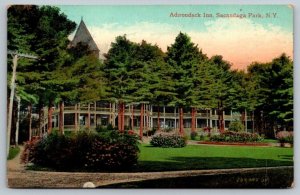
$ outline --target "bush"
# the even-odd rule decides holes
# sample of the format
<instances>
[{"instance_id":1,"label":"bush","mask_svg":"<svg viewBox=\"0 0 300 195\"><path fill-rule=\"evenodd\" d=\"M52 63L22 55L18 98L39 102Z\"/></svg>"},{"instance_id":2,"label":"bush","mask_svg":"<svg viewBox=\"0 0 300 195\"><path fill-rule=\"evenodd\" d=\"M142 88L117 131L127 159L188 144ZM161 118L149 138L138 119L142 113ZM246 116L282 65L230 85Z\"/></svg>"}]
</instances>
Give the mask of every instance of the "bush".
<instances>
[{"instance_id":1,"label":"bush","mask_svg":"<svg viewBox=\"0 0 300 195\"><path fill-rule=\"evenodd\" d=\"M277 133L276 136L276 137L280 143L291 143L289 144L293 145L293 132L291 131L281 131Z\"/></svg>"},{"instance_id":2,"label":"bush","mask_svg":"<svg viewBox=\"0 0 300 195\"><path fill-rule=\"evenodd\" d=\"M190 135L191 139L192 140L196 140L197 134L198 136L197 132L193 131L193 133L192 131Z\"/></svg>"},{"instance_id":3,"label":"bush","mask_svg":"<svg viewBox=\"0 0 300 195\"><path fill-rule=\"evenodd\" d=\"M173 131L173 128L169 127L166 128L165 129L164 127L163 132L167 132L168 133Z\"/></svg>"},{"instance_id":4,"label":"bush","mask_svg":"<svg viewBox=\"0 0 300 195\"><path fill-rule=\"evenodd\" d=\"M138 139L136 135L132 135L127 133L120 133L117 131L108 131L100 133L92 133L82 132L72 137L67 137L63 135L52 134L40 140L36 143L31 145L29 162L32 162L36 165L52 168L59 170L74 170L78 169L91 170L103 170L128 169L135 165L137 162L139 152L138 143Z\"/></svg>"},{"instance_id":5,"label":"bush","mask_svg":"<svg viewBox=\"0 0 300 195\"><path fill-rule=\"evenodd\" d=\"M186 146L186 142L185 138L179 135L173 134L164 133L160 133L153 136L150 142L150 144L156 147L165 147L163 148L170 147L177 148Z\"/></svg>"},{"instance_id":6,"label":"bush","mask_svg":"<svg viewBox=\"0 0 300 195\"><path fill-rule=\"evenodd\" d=\"M243 124L239 121L234 121L230 122L228 130L231 131L237 132L241 132L244 131L245 128Z\"/></svg>"},{"instance_id":7,"label":"bush","mask_svg":"<svg viewBox=\"0 0 300 195\"><path fill-rule=\"evenodd\" d=\"M210 141L225 142L244 142L242 143L249 142L258 142L262 141L263 138L259 136L259 135L255 133L239 132L229 131L225 131L225 132L218 135L214 135L210 137Z\"/></svg>"}]
</instances>

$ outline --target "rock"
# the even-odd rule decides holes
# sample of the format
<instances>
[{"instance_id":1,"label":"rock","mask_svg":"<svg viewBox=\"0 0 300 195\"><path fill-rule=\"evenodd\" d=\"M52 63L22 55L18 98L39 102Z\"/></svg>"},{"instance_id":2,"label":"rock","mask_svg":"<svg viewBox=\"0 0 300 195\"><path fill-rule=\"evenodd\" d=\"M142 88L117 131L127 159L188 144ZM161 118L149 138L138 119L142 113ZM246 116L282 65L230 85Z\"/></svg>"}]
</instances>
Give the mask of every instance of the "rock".
<instances>
[{"instance_id":1,"label":"rock","mask_svg":"<svg viewBox=\"0 0 300 195\"><path fill-rule=\"evenodd\" d=\"M84 182L83 188L95 188L96 186L91 182L86 182L85 184Z\"/></svg>"}]
</instances>

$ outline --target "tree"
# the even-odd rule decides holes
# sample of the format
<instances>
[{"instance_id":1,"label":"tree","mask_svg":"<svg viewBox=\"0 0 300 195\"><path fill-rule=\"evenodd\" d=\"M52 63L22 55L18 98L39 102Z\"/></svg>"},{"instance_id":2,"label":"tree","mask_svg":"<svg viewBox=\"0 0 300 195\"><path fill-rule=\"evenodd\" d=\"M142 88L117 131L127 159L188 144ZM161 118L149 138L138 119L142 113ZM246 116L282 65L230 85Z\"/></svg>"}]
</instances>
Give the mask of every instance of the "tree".
<instances>
[{"instance_id":1,"label":"tree","mask_svg":"<svg viewBox=\"0 0 300 195\"><path fill-rule=\"evenodd\" d=\"M190 37L186 34L180 32L176 38L174 43L169 47L167 49L166 57L166 61L174 70L172 77L174 84L175 94L174 98L170 104L171 105L180 107L179 108L180 115L179 120L179 130L180 134L184 135L183 124L183 107L189 107L196 104L196 101L193 95L194 85L194 76L196 67L199 65L204 58L204 56L202 53L194 43L192 43Z\"/></svg>"},{"instance_id":2,"label":"tree","mask_svg":"<svg viewBox=\"0 0 300 195\"><path fill-rule=\"evenodd\" d=\"M108 80L108 84L109 88L108 87L109 100L118 103L118 127L119 131L124 131L124 113L125 103L130 101L132 97L128 97L128 90L132 84L130 80L128 68L133 63L134 59L134 55L136 48L136 44L128 40L125 35L123 36L117 36L115 42L111 43L111 48L105 56L106 57L105 64L104 68L105 76Z\"/></svg>"}]
</instances>

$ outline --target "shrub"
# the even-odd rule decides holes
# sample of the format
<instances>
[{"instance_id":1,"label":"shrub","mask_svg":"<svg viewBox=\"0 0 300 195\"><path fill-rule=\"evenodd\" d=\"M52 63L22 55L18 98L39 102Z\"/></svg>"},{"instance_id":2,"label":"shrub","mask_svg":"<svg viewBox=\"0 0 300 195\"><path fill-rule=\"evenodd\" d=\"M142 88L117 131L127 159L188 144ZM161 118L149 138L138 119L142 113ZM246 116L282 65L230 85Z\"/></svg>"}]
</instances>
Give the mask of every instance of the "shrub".
<instances>
[{"instance_id":1,"label":"shrub","mask_svg":"<svg viewBox=\"0 0 300 195\"><path fill-rule=\"evenodd\" d=\"M163 132L168 132L166 133L173 131L173 128L169 127L166 128L165 129L164 127Z\"/></svg>"},{"instance_id":2,"label":"shrub","mask_svg":"<svg viewBox=\"0 0 300 195\"><path fill-rule=\"evenodd\" d=\"M198 136L197 132L193 131L192 131L190 135L191 139L192 140L196 140L197 134Z\"/></svg>"},{"instance_id":3,"label":"shrub","mask_svg":"<svg viewBox=\"0 0 300 195\"><path fill-rule=\"evenodd\" d=\"M233 121L231 122L230 122L228 130L230 131L239 132L244 131L245 128L243 124L239 121Z\"/></svg>"},{"instance_id":4,"label":"shrub","mask_svg":"<svg viewBox=\"0 0 300 195\"><path fill-rule=\"evenodd\" d=\"M30 141L28 141L25 143L23 153L21 155L21 163L25 163L25 164L29 162L32 162L33 161L33 157L32 152L33 152L36 145L40 140L40 138L36 137L32 137L34 138Z\"/></svg>"},{"instance_id":5,"label":"shrub","mask_svg":"<svg viewBox=\"0 0 300 195\"><path fill-rule=\"evenodd\" d=\"M229 131L225 131L225 132L218 135L214 135L210 137L210 141L225 142L257 142L262 141L263 138L259 136L259 135L255 133L239 132Z\"/></svg>"},{"instance_id":6,"label":"shrub","mask_svg":"<svg viewBox=\"0 0 300 195\"><path fill-rule=\"evenodd\" d=\"M177 148L186 146L186 142L185 138L179 135L166 133L161 133L153 136L150 142L150 144L156 147L170 147Z\"/></svg>"},{"instance_id":7,"label":"shrub","mask_svg":"<svg viewBox=\"0 0 300 195\"><path fill-rule=\"evenodd\" d=\"M291 143L289 144L293 145L293 132L291 131L281 131L277 133L276 136L276 137L280 143Z\"/></svg>"},{"instance_id":8,"label":"shrub","mask_svg":"<svg viewBox=\"0 0 300 195\"><path fill-rule=\"evenodd\" d=\"M30 152L31 156L30 161L37 165L52 168L59 170L72 170L76 169L93 170L127 169L135 165L137 162L139 152L138 143L138 137L134 134L124 133L120 133L117 131L105 131L107 132L93 133L81 132L72 137L67 137L63 135L52 134L40 140L36 143L31 145L31 150Z\"/></svg>"}]
</instances>

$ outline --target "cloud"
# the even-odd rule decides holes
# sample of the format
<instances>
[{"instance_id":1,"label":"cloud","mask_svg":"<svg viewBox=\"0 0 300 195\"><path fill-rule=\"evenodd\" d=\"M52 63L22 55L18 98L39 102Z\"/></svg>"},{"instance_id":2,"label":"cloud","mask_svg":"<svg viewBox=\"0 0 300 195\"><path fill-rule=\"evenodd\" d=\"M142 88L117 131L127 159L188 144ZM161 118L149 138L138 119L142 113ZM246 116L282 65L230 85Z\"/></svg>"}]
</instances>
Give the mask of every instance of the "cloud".
<instances>
[{"instance_id":1,"label":"cloud","mask_svg":"<svg viewBox=\"0 0 300 195\"><path fill-rule=\"evenodd\" d=\"M264 26L247 19L232 18L222 19L224 18L206 22L204 31L187 31L178 26L174 25L156 22L143 22L127 25L115 23L111 24L104 24L98 27L92 26L88 27L102 54L107 52L109 50L111 42L113 42L117 36L126 34L131 41L140 42L144 39L148 42L155 44L162 48L162 50L166 51L168 46L174 42L175 38L180 31L187 33L195 44L210 56L218 54L223 56L225 60L229 61L233 64L233 68L245 69L253 61L266 62L271 60L284 52L293 58L293 34L284 30L277 26L271 25Z\"/></svg>"}]
</instances>

